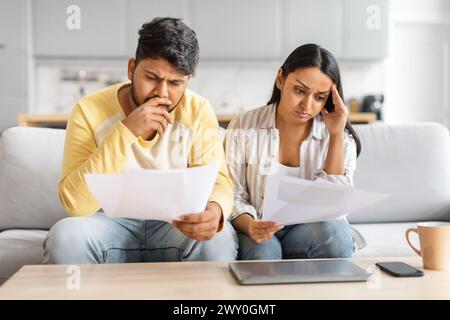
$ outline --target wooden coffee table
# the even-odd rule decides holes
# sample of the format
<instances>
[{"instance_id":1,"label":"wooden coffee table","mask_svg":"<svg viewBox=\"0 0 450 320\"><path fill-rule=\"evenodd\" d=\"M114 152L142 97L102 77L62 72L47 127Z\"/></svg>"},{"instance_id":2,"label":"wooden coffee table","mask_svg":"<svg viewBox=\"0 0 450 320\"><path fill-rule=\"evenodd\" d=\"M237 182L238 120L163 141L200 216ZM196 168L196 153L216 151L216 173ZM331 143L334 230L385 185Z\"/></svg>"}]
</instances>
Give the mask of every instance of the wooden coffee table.
<instances>
[{"instance_id":1,"label":"wooden coffee table","mask_svg":"<svg viewBox=\"0 0 450 320\"><path fill-rule=\"evenodd\" d=\"M328 299L450 299L450 271L426 271L423 278L395 278L374 268L375 262L390 261L403 261L422 270L421 260L417 257L405 257L391 258L355 258L350 260L366 270L377 270L368 282L327 283L240 286L228 270L227 262L209 262L157 263L92 265L82 265L70 268L65 265L42 265L24 266L0 288L0 299L206 299ZM77 273L79 269L80 282L70 281Z\"/></svg>"}]
</instances>

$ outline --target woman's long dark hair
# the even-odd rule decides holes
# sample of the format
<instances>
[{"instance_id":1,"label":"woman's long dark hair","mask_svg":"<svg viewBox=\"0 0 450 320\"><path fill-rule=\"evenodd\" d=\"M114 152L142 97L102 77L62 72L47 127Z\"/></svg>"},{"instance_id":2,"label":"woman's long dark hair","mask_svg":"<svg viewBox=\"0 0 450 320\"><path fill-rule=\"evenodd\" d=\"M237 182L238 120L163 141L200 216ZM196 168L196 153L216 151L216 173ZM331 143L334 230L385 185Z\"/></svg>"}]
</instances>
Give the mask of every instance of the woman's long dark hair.
<instances>
[{"instance_id":1,"label":"woman's long dark hair","mask_svg":"<svg viewBox=\"0 0 450 320\"><path fill-rule=\"evenodd\" d=\"M317 67L325 74L330 77L332 81L336 84L337 90L342 100L344 100L343 92L339 68L336 60L330 52L316 44L305 44L295 49L287 58L281 68L283 77L286 78L288 74L300 68L313 67ZM361 141L355 130L347 120L345 128L353 137L356 143L357 151L357 156L359 156L361 149ZM277 87L275 82L271 98L266 104L279 103L281 98L281 91ZM332 104L326 107L327 111L331 112L333 107Z\"/></svg>"}]
</instances>

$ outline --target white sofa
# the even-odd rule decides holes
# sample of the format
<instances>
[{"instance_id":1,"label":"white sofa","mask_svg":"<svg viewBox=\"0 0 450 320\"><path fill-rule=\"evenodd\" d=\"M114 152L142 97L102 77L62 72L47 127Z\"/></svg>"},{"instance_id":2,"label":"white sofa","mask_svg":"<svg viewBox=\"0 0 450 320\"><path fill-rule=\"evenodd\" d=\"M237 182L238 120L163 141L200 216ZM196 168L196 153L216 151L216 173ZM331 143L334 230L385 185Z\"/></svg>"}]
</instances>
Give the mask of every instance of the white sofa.
<instances>
[{"instance_id":1,"label":"white sofa","mask_svg":"<svg viewBox=\"0 0 450 320\"><path fill-rule=\"evenodd\" d=\"M363 146L362 154L358 159L354 179L356 187L363 190L392 193L391 197L376 205L350 216L349 221L357 227L367 240L368 246L355 255L360 256L402 256L415 254L408 247L404 238L404 233L407 227L414 226L416 222L429 220L450 221L450 146L449 133L446 127L433 123L417 123L400 125L363 125L355 126L361 138ZM57 183L60 172L65 134L65 130L40 128L22 128L16 127L5 130L0 139L0 284L26 264L39 264L43 261L42 246L48 230L54 223L67 216L58 200Z\"/></svg>"}]
</instances>

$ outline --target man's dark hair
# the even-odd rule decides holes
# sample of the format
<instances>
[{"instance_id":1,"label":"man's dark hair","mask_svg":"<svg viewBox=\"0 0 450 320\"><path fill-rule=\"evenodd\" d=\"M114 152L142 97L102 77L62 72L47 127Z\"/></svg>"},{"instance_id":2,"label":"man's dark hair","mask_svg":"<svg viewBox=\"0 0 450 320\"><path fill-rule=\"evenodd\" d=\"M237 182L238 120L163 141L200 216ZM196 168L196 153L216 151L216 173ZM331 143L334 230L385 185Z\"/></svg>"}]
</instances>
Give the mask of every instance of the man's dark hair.
<instances>
[{"instance_id":1,"label":"man's dark hair","mask_svg":"<svg viewBox=\"0 0 450 320\"><path fill-rule=\"evenodd\" d=\"M137 64L141 59L152 58L164 58L180 72L186 75L194 74L199 58L199 47L195 32L179 19L166 17L158 17L149 22L144 24L139 31L139 38L136 53L136 57Z\"/></svg>"}]
</instances>

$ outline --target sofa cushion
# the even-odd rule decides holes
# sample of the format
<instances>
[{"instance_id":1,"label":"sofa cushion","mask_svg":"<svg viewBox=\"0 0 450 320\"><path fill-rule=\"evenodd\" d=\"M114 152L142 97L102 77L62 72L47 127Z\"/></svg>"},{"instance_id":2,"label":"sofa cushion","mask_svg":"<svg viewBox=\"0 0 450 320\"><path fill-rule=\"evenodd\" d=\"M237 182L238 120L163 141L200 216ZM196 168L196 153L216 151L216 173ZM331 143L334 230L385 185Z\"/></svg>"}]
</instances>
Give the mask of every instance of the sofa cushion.
<instances>
[{"instance_id":1,"label":"sofa cushion","mask_svg":"<svg viewBox=\"0 0 450 320\"><path fill-rule=\"evenodd\" d=\"M4 131L0 139L0 230L17 228L22 229L48 229L58 220L67 216L59 201L58 190L58 181L61 170L65 134L65 130L58 129L38 128L15 127Z\"/></svg>"},{"instance_id":2,"label":"sofa cushion","mask_svg":"<svg viewBox=\"0 0 450 320\"><path fill-rule=\"evenodd\" d=\"M355 253L354 257L391 257L412 256L416 255L406 242L405 233L408 228L416 227L417 223L410 223L387 223L365 224L352 224L365 238L367 242L367 246L359 251ZM412 241L416 247L420 247L417 238L412 237Z\"/></svg>"},{"instance_id":3,"label":"sofa cushion","mask_svg":"<svg viewBox=\"0 0 450 320\"><path fill-rule=\"evenodd\" d=\"M393 194L390 198L384 200L376 205L361 210L349 216L349 221L354 223L397 222L436 220L450 221L450 146L449 131L445 126L435 123L387 124L366 125L358 125L354 127L362 140L362 152L357 161L357 166L354 176L355 187L364 190Z\"/></svg>"},{"instance_id":4,"label":"sofa cushion","mask_svg":"<svg viewBox=\"0 0 450 320\"><path fill-rule=\"evenodd\" d=\"M8 230L0 232L0 284L7 279L24 265L38 264L42 264L43 258L43 243L47 234L47 231L41 230Z\"/></svg>"}]
</instances>

